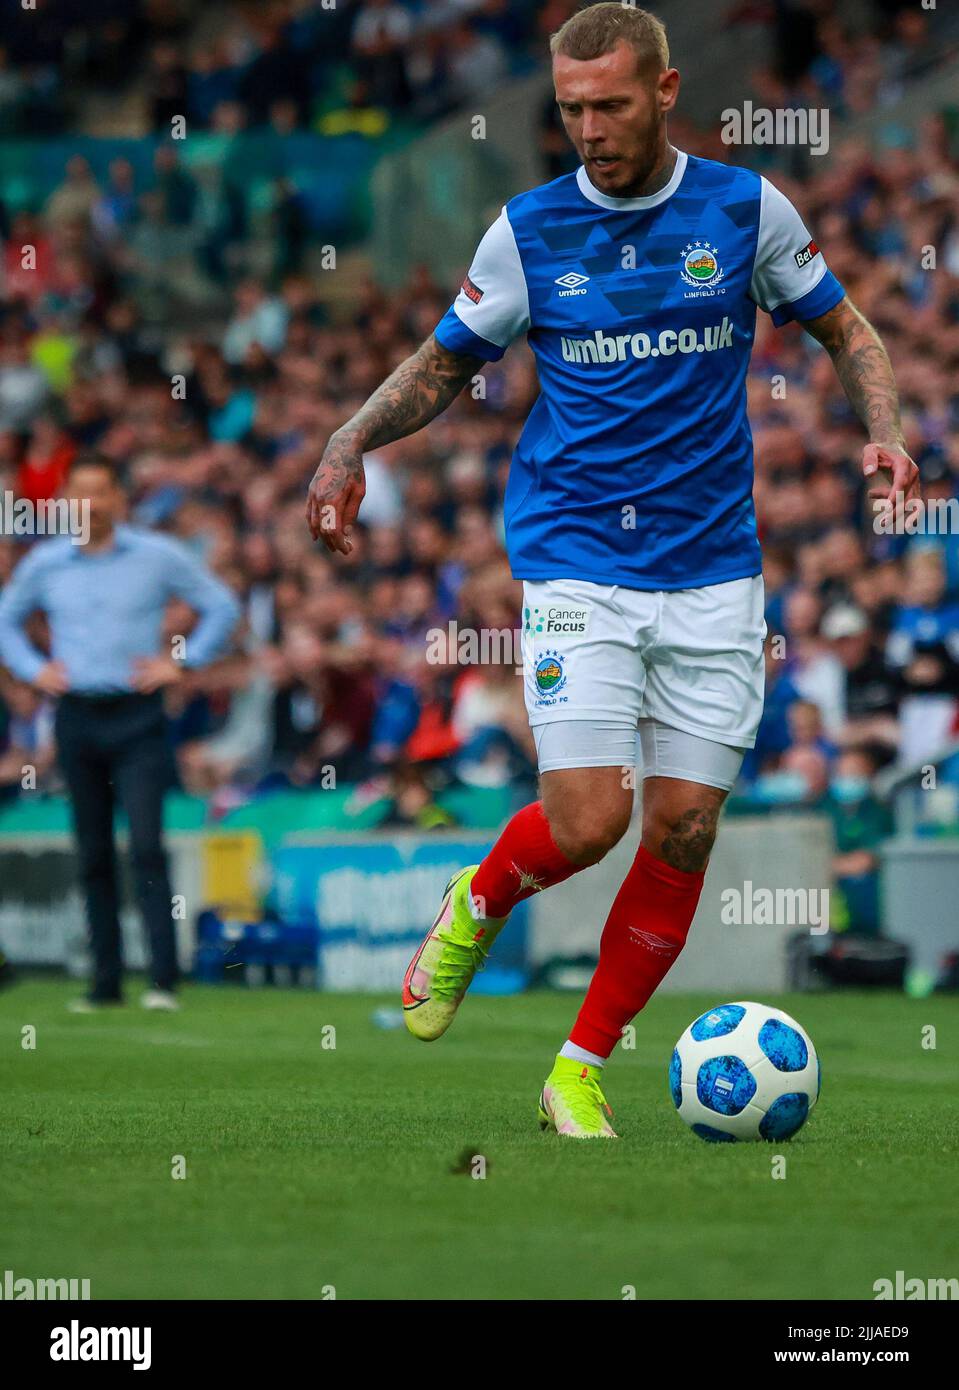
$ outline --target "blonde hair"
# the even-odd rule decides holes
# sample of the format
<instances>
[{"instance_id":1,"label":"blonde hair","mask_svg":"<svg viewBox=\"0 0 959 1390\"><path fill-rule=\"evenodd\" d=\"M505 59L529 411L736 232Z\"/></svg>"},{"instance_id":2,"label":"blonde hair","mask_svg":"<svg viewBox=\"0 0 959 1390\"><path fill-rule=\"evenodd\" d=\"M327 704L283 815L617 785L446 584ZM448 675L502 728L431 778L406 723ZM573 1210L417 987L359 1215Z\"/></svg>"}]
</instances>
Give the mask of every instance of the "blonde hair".
<instances>
[{"instance_id":1,"label":"blonde hair","mask_svg":"<svg viewBox=\"0 0 959 1390\"><path fill-rule=\"evenodd\" d=\"M610 53L621 40L630 45L638 55L638 65L641 70L652 67L659 73L669 67L669 51L665 27L656 15L627 3L598 3L573 14L550 38L551 55L561 54L579 60L588 60Z\"/></svg>"}]
</instances>

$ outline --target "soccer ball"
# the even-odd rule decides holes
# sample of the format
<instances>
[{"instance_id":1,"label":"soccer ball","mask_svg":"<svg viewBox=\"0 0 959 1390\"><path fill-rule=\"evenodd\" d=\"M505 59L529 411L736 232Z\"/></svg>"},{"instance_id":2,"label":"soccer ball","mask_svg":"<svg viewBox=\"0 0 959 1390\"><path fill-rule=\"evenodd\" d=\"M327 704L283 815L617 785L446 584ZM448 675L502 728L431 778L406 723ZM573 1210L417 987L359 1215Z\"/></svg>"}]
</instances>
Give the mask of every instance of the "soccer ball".
<instances>
[{"instance_id":1,"label":"soccer ball","mask_svg":"<svg viewBox=\"0 0 959 1390\"><path fill-rule=\"evenodd\" d=\"M801 1026L784 1012L756 1002L721 1004L701 1016L683 1033L675 1047L669 1069L669 1088L680 1117L704 1140L720 1143L741 1140L782 1141L793 1137L804 1124L819 1095L821 1070L813 1043Z\"/></svg>"}]
</instances>

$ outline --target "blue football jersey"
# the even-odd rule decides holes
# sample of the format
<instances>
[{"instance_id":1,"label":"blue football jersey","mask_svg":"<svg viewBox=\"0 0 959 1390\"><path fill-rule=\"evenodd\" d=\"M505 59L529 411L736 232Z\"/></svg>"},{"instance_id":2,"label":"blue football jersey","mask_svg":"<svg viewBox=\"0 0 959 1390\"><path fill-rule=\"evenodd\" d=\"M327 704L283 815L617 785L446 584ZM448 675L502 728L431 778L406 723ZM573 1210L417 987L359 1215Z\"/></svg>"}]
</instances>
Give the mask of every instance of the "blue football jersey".
<instances>
[{"instance_id":1,"label":"blue football jersey","mask_svg":"<svg viewBox=\"0 0 959 1390\"><path fill-rule=\"evenodd\" d=\"M535 580L571 578L657 591L696 587L754 575L762 569L752 497L752 441L746 413L746 377L758 305L778 324L817 317L836 305L844 293L790 201L758 173L680 153L668 185L650 197L612 198L593 187L584 168L513 198L481 241L462 288L435 333L448 349L495 361L524 332L536 360L541 390L514 452L505 498L506 543L514 577Z\"/></svg>"}]
</instances>

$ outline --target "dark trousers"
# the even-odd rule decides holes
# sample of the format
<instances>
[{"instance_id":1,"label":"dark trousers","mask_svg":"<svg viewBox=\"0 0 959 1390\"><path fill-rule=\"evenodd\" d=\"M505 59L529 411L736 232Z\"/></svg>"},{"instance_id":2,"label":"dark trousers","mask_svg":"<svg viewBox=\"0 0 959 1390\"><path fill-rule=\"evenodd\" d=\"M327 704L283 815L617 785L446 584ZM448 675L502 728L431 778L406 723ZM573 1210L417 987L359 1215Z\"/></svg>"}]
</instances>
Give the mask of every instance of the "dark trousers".
<instances>
[{"instance_id":1,"label":"dark trousers","mask_svg":"<svg viewBox=\"0 0 959 1390\"><path fill-rule=\"evenodd\" d=\"M134 886L149 945L152 982L156 988L170 990L176 985L177 969L171 890L162 836L162 803L170 778L161 695L128 694L108 697L64 696L55 715L58 750L72 805L78 856L94 965L92 998L117 999L121 991L122 957L119 908L120 900L113 830L114 807L119 803L128 818Z\"/></svg>"}]
</instances>

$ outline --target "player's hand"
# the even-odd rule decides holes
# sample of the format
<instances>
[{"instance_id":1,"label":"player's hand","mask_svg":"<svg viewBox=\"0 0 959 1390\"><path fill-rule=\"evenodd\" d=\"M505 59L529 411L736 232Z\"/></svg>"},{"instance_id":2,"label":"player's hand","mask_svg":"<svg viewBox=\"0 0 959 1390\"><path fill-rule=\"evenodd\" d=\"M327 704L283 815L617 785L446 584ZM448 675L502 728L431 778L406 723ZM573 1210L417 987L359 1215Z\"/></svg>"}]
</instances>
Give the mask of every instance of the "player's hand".
<instances>
[{"instance_id":1,"label":"player's hand","mask_svg":"<svg viewBox=\"0 0 959 1390\"><path fill-rule=\"evenodd\" d=\"M139 693L150 694L162 688L177 684L183 678L183 667L171 657L163 656L142 658L135 663L133 675L133 687Z\"/></svg>"},{"instance_id":2,"label":"player's hand","mask_svg":"<svg viewBox=\"0 0 959 1390\"><path fill-rule=\"evenodd\" d=\"M70 687L69 678L64 664L59 661L50 661L43 666L37 674L32 683L37 690L48 696L58 697L66 693Z\"/></svg>"},{"instance_id":3,"label":"player's hand","mask_svg":"<svg viewBox=\"0 0 959 1390\"><path fill-rule=\"evenodd\" d=\"M362 448L354 436L337 431L330 439L309 487L306 514L311 534L314 540L322 539L328 550L348 554L352 551L351 531L366 490Z\"/></svg>"},{"instance_id":4,"label":"player's hand","mask_svg":"<svg viewBox=\"0 0 959 1390\"><path fill-rule=\"evenodd\" d=\"M865 447L863 454L863 474L867 479L874 478L878 486L869 490L869 498L887 502L894 506L898 495L902 494L904 505L907 501L920 498L919 472L917 466L904 450L894 445L871 443Z\"/></svg>"}]
</instances>

